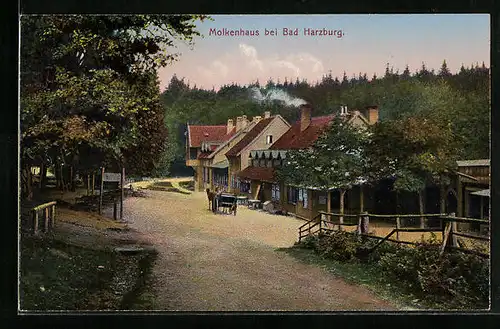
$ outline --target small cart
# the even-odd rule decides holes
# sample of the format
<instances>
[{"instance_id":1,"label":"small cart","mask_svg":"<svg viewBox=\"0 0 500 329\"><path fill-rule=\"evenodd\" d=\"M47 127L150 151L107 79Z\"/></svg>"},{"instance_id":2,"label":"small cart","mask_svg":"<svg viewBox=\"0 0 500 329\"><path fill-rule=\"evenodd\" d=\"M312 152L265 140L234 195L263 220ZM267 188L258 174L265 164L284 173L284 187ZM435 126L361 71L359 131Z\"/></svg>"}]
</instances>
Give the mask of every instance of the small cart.
<instances>
[{"instance_id":1,"label":"small cart","mask_svg":"<svg viewBox=\"0 0 500 329\"><path fill-rule=\"evenodd\" d=\"M237 207L237 198L236 196L231 194L223 193L217 197L217 209L218 211L221 207L223 213L233 213L233 215L236 215Z\"/></svg>"}]
</instances>

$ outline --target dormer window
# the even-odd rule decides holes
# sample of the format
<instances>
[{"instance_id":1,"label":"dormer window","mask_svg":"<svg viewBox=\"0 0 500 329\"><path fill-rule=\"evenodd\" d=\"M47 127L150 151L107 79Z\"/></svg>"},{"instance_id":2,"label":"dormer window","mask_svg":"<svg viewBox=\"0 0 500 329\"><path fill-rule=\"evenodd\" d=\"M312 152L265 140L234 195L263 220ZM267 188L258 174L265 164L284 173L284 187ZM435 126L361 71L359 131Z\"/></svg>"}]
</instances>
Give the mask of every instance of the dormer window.
<instances>
[{"instance_id":1,"label":"dormer window","mask_svg":"<svg viewBox=\"0 0 500 329\"><path fill-rule=\"evenodd\" d=\"M270 145L271 144L273 143L273 136L271 135L267 135L266 138L266 144Z\"/></svg>"}]
</instances>

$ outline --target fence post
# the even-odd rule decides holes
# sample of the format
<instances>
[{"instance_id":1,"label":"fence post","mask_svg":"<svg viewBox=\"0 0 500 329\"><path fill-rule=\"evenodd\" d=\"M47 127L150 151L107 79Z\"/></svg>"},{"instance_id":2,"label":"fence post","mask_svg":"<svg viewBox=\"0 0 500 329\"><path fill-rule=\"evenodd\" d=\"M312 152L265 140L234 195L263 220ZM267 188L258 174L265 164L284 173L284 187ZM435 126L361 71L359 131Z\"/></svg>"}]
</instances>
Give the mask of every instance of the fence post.
<instances>
[{"instance_id":1,"label":"fence post","mask_svg":"<svg viewBox=\"0 0 500 329\"><path fill-rule=\"evenodd\" d=\"M38 232L38 225L39 223L38 212L37 210L33 210L34 214L34 234L36 235Z\"/></svg>"},{"instance_id":2,"label":"fence post","mask_svg":"<svg viewBox=\"0 0 500 329\"><path fill-rule=\"evenodd\" d=\"M48 231L49 212L49 208L47 206L44 210L44 232L47 233Z\"/></svg>"},{"instance_id":3,"label":"fence post","mask_svg":"<svg viewBox=\"0 0 500 329\"><path fill-rule=\"evenodd\" d=\"M56 210L56 206L54 205L52 206L51 217L52 217L51 222L51 227L53 228L55 224L55 218Z\"/></svg>"},{"instance_id":4,"label":"fence post","mask_svg":"<svg viewBox=\"0 0 500 329\"><path fill-rule=\"evenodd\" d=\"M448 240L447 244L448 246L457 247L458 243L457 241L457 237L453 234L458 231L457 228L457 222L453 220L451 220L450 223L450 231ZM449 217L453 218L454 216L455 218L455 213L451 213Z\"/></svg>"},{"instance_id":5,"label":"fence post","mask_svg":"<svg viewBox=\"0 0 500 329\"><path fill-rule=\"evenodd\" d=\"M458 232L457 227L457 223L456 221L452 221L451 224L450 238L451 246L456 247L458 246L457 237L453 234L456 232ZM452 217L455 217L455 213L452 213Z\"/></svg>"},{"instance_id":6,"label":"fence post","mask_svg":"<svg viewBox=\"0 0 500 329\"><path fill-rule=\"evenodd\" d=\"M366 212L365 212L360 216L362 217L361 228L361 233L364 234L368 234L369 228L369 214Z\"/></svg>"},{"instance_id":7,"label":"fence post","mask_svg":"<svg viewBox=\"0 0 500 329\"><path fill-rule=\"evenodd\" d=\"M396 229L397 229L396 233L396 237L397 241L401 240L399 238L399 230L401 227L400 222L400 218L398 215L396 218Z\"/></svg>"},{"instance_id":8,"label":"fence post","mask_svg":"<svg viewBox=\"0 0 500 329\"><path fill-rule=\"evenodd\" d=\"M361 212L358 216L358 220L357 231L358 234L361 234L362 217L362 213Z\"/></svg>"}]
</instances>

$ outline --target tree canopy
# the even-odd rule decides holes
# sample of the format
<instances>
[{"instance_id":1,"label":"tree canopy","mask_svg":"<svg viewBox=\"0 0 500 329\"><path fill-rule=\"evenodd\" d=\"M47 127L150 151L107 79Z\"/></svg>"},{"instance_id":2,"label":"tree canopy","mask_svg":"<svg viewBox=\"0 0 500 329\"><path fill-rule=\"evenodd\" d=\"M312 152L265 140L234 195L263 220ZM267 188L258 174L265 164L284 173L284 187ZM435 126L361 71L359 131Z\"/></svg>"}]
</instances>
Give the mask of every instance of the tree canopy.
<instances>
[{"instance_id":1,"label":"tree canopy","mask_svg":"<svg viewBox=\"0 0 500 329\"><path fill-rule=\"evenodd\" d=\"M164 148L166 132L163 122L164 111L159 97L160 92L156 69L176 59L178 54L169 50L175 46L175 39L190 42L200 33L196 31L195 21L206 17L187 15L117 15L109 16L77 15L23 16L21 22L21 157L23 162L71 163L83 170L88 170L102 165L115 166L127 165L131 172L149 172L155 167Z\"/></svg>"}]
</instances>

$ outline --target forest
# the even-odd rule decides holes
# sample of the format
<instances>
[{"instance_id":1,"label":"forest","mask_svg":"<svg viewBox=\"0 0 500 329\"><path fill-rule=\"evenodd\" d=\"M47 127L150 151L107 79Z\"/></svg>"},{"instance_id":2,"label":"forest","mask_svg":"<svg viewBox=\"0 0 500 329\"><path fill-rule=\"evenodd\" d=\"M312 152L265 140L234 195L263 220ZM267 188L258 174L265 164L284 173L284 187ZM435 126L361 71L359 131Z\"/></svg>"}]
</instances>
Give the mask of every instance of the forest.
<instances>
[{"instance_id":1,"label":"forest","mask_svg":"<svg viewBox=\"0 0 500 329\"><path fill-rule=\"evenodd\" d=\"M299 109L282 101L258 101L253 95L256 89L264 93L272 91L283 91L292 98L298 98L313 104L313 117L338 112L341 105L352 109L362 109L367 106L376 105L380 108L379 118L381 122L403 119L418 116L431 119L435 122L445 123L451 128L457 147L457 156L461 159L472 159L489 158L490 106L490 69L483 64L473 63L467 66L463 64L457 73L451 73L444 59L441 66L438 70L427 67L425 63L412 74L408 66L401 72L386 64L385 74L379 77L374 75L369 78L366 73L360 73L356 76L348 77L345 72L341 78L327 74L319 81L313 82L297 79L293 80L275 81L271 79L264 83L257 81L244 86L233 83L226 84L218 90L208 90L202 89L174 75L160 97L164 110L164 120L168 133L165 150L160 163L156 170L156 175L179 175L191 173L184 165L185 136L186 124L225 124L229 117L261 115L264 111L269 110L274 114L279 114L291 123L299 118Z\"/></svg>"}]
</instances>

